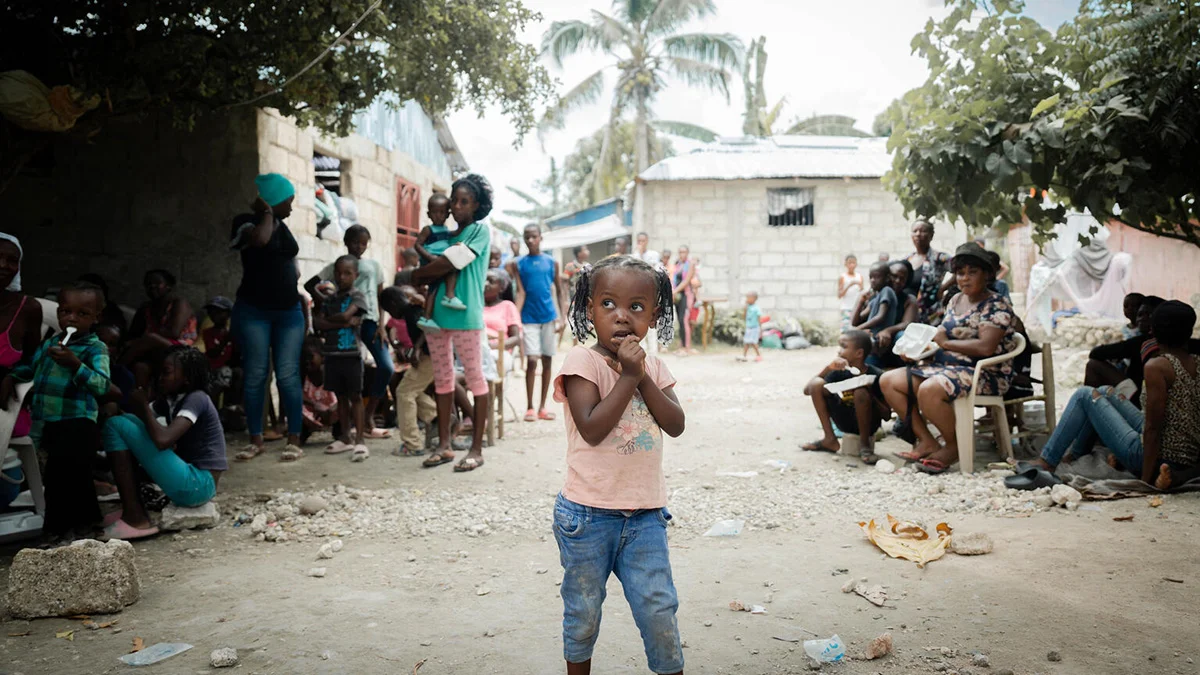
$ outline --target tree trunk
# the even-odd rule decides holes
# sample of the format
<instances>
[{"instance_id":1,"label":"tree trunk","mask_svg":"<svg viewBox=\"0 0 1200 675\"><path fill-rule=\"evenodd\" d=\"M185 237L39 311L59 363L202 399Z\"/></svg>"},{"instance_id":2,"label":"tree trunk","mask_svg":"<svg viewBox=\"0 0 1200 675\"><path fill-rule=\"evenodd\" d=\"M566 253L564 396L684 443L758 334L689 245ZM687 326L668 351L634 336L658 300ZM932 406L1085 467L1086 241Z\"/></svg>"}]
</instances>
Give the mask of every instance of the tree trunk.
<instances>
[{"instance_id":1,"label":"tree trunk","mask_svg":"<svg viewBox=\"0 0 1200 675\"><path fill-rule=\"evenodd\" d=\"M638 176L649 167L649 124L646 98L644 94L638 94L636 104L635 131L635 155L637 172Z\"/></svg>"}]
</instances>

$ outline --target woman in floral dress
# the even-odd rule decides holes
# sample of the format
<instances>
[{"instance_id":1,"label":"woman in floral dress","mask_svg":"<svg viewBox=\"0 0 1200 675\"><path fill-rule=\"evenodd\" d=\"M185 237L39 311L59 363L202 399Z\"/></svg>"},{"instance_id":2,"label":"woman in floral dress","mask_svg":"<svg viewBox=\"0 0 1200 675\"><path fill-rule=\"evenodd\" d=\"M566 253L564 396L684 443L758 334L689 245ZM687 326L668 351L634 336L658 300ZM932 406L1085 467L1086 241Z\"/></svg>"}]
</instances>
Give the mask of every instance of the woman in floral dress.
<instances>
[{"instance_id":1,"label":"woman in floral dress","mask_svg":"<svg viewBox=\"0 0 1200 675\"><path fill-rule=\"evenodd\" d=\"M940 328L933 341L941 348L926 361L907 369L897 369L887 372L880 382L885 398L902 419L906 417L910 392L915 393L917 406L911 413L912 427L918 441L911 453L901 453L897 456L919 463L917 468L928 473L944 473L958 458L954 405L955 400L970 393L975 366L980 360L1011 351L1015 346L1014 314L1011 305L1000 294L987 289L996 272L992 259L975 242L959 246L950 264L960 291L950 302ZM1011 361L984 368L978 383L978 395L1003 395L1009 388L1013 374ZM941 433L944 445L937 442L928 426L931 422Z\"/></svg>"}]
</instances>

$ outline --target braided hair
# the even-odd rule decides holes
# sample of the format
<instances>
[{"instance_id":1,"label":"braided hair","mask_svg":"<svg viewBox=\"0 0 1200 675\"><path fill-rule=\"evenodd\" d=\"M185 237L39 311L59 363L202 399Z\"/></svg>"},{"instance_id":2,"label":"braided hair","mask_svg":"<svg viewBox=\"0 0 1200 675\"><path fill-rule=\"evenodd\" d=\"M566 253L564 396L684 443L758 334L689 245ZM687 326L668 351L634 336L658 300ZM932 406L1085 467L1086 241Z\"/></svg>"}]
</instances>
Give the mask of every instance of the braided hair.
<instances>
[{"instance_id":1,"label":"braided hair","mask_svg":"<svg viewBox=\"0 0 1200 675\"><path fill-rule=\"evenodd\" d=\"M477 222L488 216L493 209L493 189L487 179L481 175L472 173L457 180L452 184L451 194L460 187L465 187L473 193L478 205L472 219Z\"/></svg>"},{"instance_id":2,"label":"braided hair","mask_svg":"<svg viewBox=\"0 0 1200 675\"><path fill-rule=\"evenodd\" d=\"M674 336L674 308L672 300L672 284L664 267L660 265L652 266L639 258L628 256L610 256L593 265L587 263L574 275L576 280L568 314L568 322L576 340L583 343L587 338L595 336L594 325L587 315L588 302L592 294L595 276L604 270L615 269L633 270L647 274L653 278L656 288L656 328L659 342L664 345L670 344Z\"/></svg>"},{"instance_id":3,"label":"braided hair","mask_svg":"<svg viewBox=\"0 0 1200 675\"><path fill-rule=\"evenodd\" d=\"M208 360L205 354L194 348L186 345L175 345L167 349L163 358L164 363L171 359L175 359L183 375L184 381L184 394L199 391L209 394L210 380L210 372Z\"/></svg>"}]
</instances>

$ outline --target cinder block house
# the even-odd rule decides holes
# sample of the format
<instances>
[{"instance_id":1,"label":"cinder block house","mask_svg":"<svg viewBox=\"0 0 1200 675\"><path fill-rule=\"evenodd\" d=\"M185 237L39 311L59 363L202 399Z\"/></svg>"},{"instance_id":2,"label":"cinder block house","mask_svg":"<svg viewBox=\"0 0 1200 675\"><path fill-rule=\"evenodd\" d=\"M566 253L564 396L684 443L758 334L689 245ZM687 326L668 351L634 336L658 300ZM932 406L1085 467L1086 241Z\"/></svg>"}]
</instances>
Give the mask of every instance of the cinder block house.
<instances>
[{"instance_id":1,"label":"cinder block house","mask_svg":"<svg viewBox=\"0 0 1200 675\"><path fill-rule=\"evenodd\" d=\"M894 258L911 253L910 227L895 196L879 180L892 165L885 139L818 136L778 136L771 138L724 138L690 153L664 159L640 174L641 194L634 206L634 230L647 232L655 249L688 245L693 256L699 258L704 297L727 297L733 305L741 304L744 292L759 291L761 307L772 312L833 322L840 316L836 288L846 254L856 254L865 278L867 267L883 252ZM966 238L965 229L942 224L936 232L933 248L949 252Z\"/></svg>"}]
</instances>

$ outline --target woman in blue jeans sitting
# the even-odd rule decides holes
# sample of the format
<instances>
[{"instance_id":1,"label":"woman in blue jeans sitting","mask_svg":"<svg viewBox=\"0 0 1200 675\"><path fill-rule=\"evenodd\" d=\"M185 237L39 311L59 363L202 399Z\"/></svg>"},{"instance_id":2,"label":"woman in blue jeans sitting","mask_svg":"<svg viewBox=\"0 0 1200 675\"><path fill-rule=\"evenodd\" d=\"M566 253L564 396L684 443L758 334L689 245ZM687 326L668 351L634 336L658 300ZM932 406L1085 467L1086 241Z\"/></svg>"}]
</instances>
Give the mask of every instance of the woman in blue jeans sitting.
<instances>
[{"instance_id":1,"label":"woman in blue jeans sitting","mask_svg":"<svg viewBox=\"0 0 1200 675\"><path fill-rule=\"evenodd\" d=\"M129 393L133 413L110 418L103 428L103 445L111 464L123 508L105 519L105 536L110 539L138 539L156 534L159 530L152 525L138 494L135 464L140 465L173 503L183 507L199 506L214 498L220 475L227 467L224 433L217 410L207 392L209 373L207 357L196 349L185 346L175 346L167 349L158 368L157 397L153 404L148 401L146 391L140 388Z\"/></svg>"},{"instance_id":2,"label":"woman in blue jeans sitting","mask_svg":"<svg viewBox=\"0 0 1200 675\"><path fill-rule=\"evenodd\" d=\"M288 425L287 443L280 457L281 461L293 461L303 456L299 438L302 427L302 385L299 371L302 347L306 330L298 285L299 273L295 258L300 248L284 221L291 212L295 191L291 183L279 173L261 174L255 180L258 191L253 214L243 214L234 219L230 247L240 252L243 274L232 316L232 325L237 346L243 359L245 411L251 443L235 456L240 461L251 460L263 452L263 418L269 367L273 355L275 376Z\"/></svg>"},{"instance_id":3,"label":"woman in blue jeans sitting","mask_svg":"<svg viewBox=\"0 0 1200 675\"><path fill-rule=\"evenodd\" d=\"M1195 357L1186 350L1196 319L1195 311L1185 303L1170 300L1158 306L1152 316L1152 331L1159 351L1145 364L1145 381L1142 391L1142 411L1108 387L1080 387L1071 397L1058 424L1036 463L1052 472L1073 445L1072 456L1077 457L1090 452L1097 438L1110 449L1115 460L1144 481L1164 490L1195 477L1200 456L1200 378Z\"/></svg>"}]
</instances>

